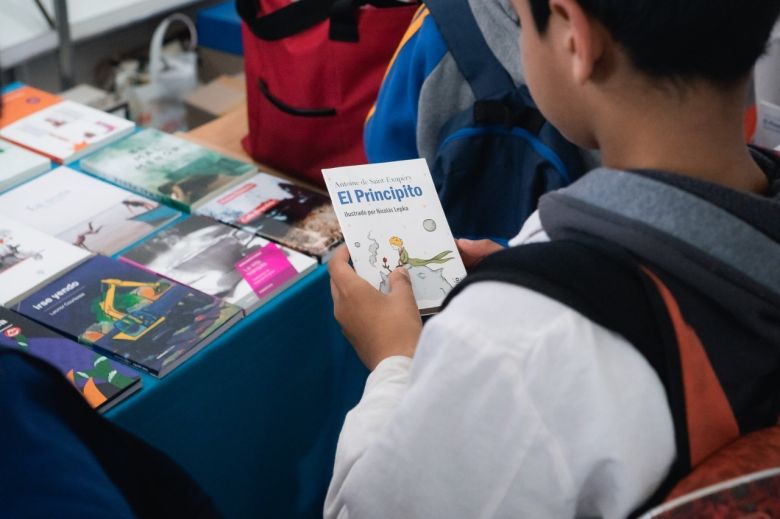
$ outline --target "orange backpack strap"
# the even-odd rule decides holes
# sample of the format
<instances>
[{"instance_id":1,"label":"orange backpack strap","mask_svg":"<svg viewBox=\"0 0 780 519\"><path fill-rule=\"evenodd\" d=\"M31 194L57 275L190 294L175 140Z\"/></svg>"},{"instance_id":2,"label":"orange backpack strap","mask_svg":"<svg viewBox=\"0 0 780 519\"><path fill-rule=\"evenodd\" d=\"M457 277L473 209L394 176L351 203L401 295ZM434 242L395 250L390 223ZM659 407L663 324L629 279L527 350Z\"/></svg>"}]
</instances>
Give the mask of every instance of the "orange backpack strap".
<instances>
[{"instance_id":1,"label":"orange backpack strap","mask_svg":"<svg viewBox=\"0 0 780 519\"><path fill-rule=\"evenodd\" d=\"M685 405L685 414L688 436L690 466L695 467L714 452L738 438L741 433L729 401L704 347L697 333L686 320L675 297L663 281L648 269L642 269L651 278L664 302L673 327L679 354Z\"/></svg>"}]
</instances>

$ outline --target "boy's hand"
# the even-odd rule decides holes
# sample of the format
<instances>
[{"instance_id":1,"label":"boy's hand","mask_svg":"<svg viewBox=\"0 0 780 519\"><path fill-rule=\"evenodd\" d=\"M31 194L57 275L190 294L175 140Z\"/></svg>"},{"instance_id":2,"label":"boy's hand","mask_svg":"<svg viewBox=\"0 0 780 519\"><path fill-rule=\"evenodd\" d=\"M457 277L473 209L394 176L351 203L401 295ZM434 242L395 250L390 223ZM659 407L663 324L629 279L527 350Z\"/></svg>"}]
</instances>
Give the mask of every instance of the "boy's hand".
<instances>
[{"instance_id":1,"label":"boy's hand","mask_svg":"<svg viewBox=\"0 0 780 519\"><path fill-rule=\"evenodd\" d=\"M466 268L470 270L476 266L486 257L505 248L497 243L490 240L476 240L458 239L456 243L464 264Z\"/></svg>"},{"instance_id":2,"label":"boy's hand","mask_svg":"<svg viewBox=\"0 0 780 519\"><path fill-rule=\"evenodd\" d=\"M363 363L373 371L382 360L394 356L402 356L413 357L422 329L422 323L412 290L410 277L405 268L396 268L389 277L390 289L389 294L383 294L357 275L349 264L349 253L346 246L341 246L331 259L328 267L331 278L331 289L334 302L334 316L341 326L346 337L352 344Z\"/></svg>"}]
</instances>

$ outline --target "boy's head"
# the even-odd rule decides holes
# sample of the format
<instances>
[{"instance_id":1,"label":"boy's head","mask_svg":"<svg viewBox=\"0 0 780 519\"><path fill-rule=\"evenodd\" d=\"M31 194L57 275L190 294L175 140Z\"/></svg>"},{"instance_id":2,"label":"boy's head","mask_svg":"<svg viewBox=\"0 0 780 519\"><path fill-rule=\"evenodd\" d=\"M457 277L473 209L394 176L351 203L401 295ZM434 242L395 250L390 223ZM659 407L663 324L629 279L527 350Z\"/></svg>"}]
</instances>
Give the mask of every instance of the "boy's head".
<instances>
[{"instance_id":1,"label":"boy's head","mask_svg":"<svg viewBox=\"0 0 780 519\"><path fill-rule=\"evenodd\" d=\"M583 116L594 100L592 94L600 88L603 99L616 98L617 91L641 87L700 86L725 92L734 92L745 85L754 64L764 51L769 36L780 11L780 0L513 0L522 24L521 36L526 78L540 108L568 137L584 147L596 145Z\"/></svg>"}]
</instances>

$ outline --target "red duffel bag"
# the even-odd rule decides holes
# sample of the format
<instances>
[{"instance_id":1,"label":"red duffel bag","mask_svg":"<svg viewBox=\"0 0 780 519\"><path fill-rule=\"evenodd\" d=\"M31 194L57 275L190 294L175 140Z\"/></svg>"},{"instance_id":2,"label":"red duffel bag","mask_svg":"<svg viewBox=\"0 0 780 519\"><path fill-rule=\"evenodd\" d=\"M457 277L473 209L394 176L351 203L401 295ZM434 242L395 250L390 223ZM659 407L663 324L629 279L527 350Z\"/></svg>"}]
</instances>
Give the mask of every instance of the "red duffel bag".
<instances>
[{"instance_id":1,"label":"red duffel bag","mask_svg":"<svg viewBox=\"0 0 780 519\"><path fill-rule=\"evenodd\" d=\"M247 91L249 134L243 141L244 149L259 162L323 186L321 168L366 163L362 134L365 119L374 102L387 67L417 8L417 2L388 0L283 0L237 0L237 9L242 19Z\"/></svg>"}]
</instances>

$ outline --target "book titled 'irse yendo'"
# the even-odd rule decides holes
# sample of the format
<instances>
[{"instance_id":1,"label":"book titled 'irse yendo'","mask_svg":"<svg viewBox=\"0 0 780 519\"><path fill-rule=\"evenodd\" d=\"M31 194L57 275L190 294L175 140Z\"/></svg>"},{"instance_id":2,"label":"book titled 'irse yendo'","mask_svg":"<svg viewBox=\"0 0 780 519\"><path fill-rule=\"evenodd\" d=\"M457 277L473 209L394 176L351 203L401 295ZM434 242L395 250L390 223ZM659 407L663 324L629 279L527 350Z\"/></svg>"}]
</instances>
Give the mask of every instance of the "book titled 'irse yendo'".
<instances>
[{"instance_id":1,"label":"book titled 'irse yendo'","mask_svg":"<svg viewBox=\"0 0 780 519\"><path fill-rule=\"evenodd\" d=\"M103 256L96 256L33 293L13 307L15 311L109 355L120 358L156 376L163 376L199 350L231 326L242 314L240 309L219 299L120 261Z\"/></svg>"},{"instance_id":2,"label":"book titled 'irse yendo'","mask_svg":"<svg viewBox=\"0 0 780 519\"><path fill-rule=\"evenodd\" d=\"M323 170L323 175L345 238L356 272L383 292L389 290L389 276L395 269L404 268L410 275L415 298L421 313L428 314L437 311L452 288L465 277L466 271L457 249L425 160L417 160L337 168Z\"/></svg>"}]
</instances>

